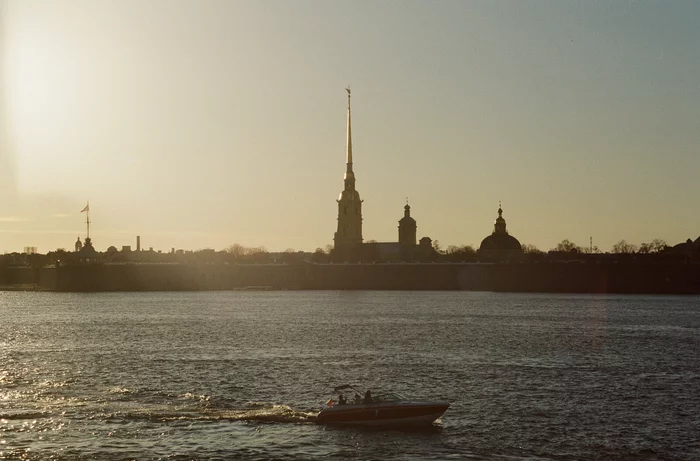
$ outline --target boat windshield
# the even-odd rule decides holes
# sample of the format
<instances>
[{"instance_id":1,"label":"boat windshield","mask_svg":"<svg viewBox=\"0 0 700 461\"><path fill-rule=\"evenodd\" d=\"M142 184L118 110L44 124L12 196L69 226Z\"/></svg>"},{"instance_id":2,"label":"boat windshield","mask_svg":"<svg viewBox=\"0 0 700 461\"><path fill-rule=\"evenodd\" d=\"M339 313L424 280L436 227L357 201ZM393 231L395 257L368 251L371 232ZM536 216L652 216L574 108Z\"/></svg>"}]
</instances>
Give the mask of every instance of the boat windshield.
<instances>
[{"instance_id":1,"label":"boat windshield","mask_svg":"<svg viewBox=\"0 0 700 461\"><path fill-rule=\"evenodd\" d=\"M408 400L407 398L400 394L396 393L380 393L375 396L373 396L373 400L376 402L384 402L395 401Z\"/></svg>"}]
</instances>

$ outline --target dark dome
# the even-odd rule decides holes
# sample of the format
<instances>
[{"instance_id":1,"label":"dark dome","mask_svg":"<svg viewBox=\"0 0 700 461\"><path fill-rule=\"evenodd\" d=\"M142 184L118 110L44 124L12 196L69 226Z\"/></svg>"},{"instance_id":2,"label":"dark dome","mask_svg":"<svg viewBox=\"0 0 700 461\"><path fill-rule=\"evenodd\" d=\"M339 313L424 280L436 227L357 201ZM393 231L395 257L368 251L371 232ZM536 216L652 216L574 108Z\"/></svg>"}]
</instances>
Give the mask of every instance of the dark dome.
<instances>
[{"instance_id":1,"label":"dark dome","mask_svg":"<svg viewBox=\"0 0 700 461\"><path fill-rule=\"evenodd\" d=\"M481 241L480 250L521 250L521 244L516 238L508 234L493 233Z\"/></svg>"},{"instance_id":2,"label":"dark dome","mask_svg":"<svg viewBox=\"0 0 700 461\"><path fill-rule=\"evenodd\" d=\"M417 221L413 218L409 216L407 217L405 216L399 220L399 223L411 223L415 224L416 222Z\"/></svg>"}]
</instances>

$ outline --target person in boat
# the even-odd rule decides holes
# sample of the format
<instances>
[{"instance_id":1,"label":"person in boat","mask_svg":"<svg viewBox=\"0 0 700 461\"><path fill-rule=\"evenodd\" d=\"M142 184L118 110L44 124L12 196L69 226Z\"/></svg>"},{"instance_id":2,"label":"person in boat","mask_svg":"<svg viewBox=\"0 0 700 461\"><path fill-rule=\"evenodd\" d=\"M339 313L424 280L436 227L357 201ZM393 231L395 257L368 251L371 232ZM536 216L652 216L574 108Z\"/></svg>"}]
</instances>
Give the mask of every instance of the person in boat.
<instances>
[{"instance_id":1,"label":"person in boat","mask_svg":"<svg viewBox=\"0 0 700 461\"><path fill-rule=\"evenodd\" d=\"M362 404L362 397L357 393L355 393L354 398L354 404Z\"/></svg>"},{"instance_id":2,"label":"person in boat","mask_svg":"<svg viewBox=\"0 0 700 461\"><path fill-rule=\"evenodd\" d=\"M372 397L371 391L369 390L367 390L365 394L363 403L366 404L371 404L373 400Z\"/></svg>"},{"instance_id":3,"label":"person in boat","mask_svg":"<svg viewBox=\"0 0 700 461\"><path fill-rule=\"evenodd\" d=\"M339 396L339 405L344 405L348 402L347 401L345 397L344 394L340 393Z\"/></svg>"}]
</instances>

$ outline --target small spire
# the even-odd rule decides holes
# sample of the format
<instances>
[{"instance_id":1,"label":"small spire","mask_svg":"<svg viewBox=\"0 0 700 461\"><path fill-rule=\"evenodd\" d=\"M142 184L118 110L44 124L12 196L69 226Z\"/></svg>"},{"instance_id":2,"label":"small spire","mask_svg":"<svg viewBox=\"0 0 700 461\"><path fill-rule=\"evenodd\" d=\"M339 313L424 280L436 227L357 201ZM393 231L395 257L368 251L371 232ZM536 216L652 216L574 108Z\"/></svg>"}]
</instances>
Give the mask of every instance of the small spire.
<instances>
[{"instance_id":1,"label":"small spire","mask_svg":"<svg viewBox=\"0 0 700 461\"><path fill-rule=\"evenodd\" d=\"M351 125L351 105L350 101L351 97L351 91L349 85L346 89L348 97L348 104L347 127L347 160L346 158L347 166L347 171L352 173L352 165L353 161L352 156L352 148Z\"/></svg>"}]
</instances>

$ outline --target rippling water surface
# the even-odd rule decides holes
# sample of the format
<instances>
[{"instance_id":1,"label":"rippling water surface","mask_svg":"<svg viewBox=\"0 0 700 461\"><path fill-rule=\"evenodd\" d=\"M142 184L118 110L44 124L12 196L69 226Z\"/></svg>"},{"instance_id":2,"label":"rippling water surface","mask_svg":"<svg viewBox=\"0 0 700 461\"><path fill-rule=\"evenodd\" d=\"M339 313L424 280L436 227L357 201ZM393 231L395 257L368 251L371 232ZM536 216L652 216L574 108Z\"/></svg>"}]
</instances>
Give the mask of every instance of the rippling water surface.
<instances>
[{"instance_id":1,"label":"rippling water surface","mask_svg":"<svg viewBox=\"0 0 700 461\"><path fill-rule=\"evenodd\" d=\"M0 459L384 459L584 460L589 459L700 459L700 297L589 296L427 292L230 292L131 294L67 294L0 292ZM334 385L347 383L388 388L418 398L448 400L454 404L434 427L423 430L342 429L314 425L313 419Z\"/></svg>"}]
</instances>

